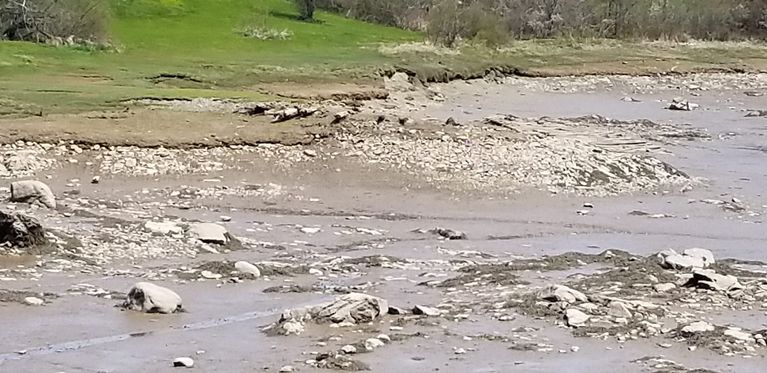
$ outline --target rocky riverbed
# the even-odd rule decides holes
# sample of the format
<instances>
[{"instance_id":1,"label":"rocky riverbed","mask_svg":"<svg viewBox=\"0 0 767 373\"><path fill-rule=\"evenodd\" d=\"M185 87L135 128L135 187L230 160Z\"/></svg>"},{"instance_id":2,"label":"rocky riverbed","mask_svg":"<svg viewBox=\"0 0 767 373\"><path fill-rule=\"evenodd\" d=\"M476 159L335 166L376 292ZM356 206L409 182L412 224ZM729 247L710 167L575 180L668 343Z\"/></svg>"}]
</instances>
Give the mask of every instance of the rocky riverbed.
<instances>
[{"instance_id":1,"label":"rocky riverbed","mask_svg":"<svg viewBox=\"0 0 767 373\"><path fill-rule=\"evenodd\" d=\"M367 102L241 103L212 100L136 101L116 120L111 114L87 119L109 123L158 117L165 121L159 144L150 133L133 133L134 140L114 138L106 127L95 137L67 138L18 133L0 148L0 211L0 315L11 322L0 345L0 371L128 372L139 366L158 372L179 370L308 372L333 370L485 372L619 369L642 372L758 372L767 360L767 272L763 216L767 211L765 156L767 125L762 117L745 115L758 109L767 87L764 76L718 74L662 77L500 78L425 87L398 74L387 82L390 98ZM187 132L182 143L165 142L166 131L201 118L223 120L249 136L244 142L221 135L227 125L216 124L216 134L197 141ZM676 97L698 105L689 111L667 109ZM250 126L268 126L276 141L266 141Z\"/></svg>"}]
</instances>

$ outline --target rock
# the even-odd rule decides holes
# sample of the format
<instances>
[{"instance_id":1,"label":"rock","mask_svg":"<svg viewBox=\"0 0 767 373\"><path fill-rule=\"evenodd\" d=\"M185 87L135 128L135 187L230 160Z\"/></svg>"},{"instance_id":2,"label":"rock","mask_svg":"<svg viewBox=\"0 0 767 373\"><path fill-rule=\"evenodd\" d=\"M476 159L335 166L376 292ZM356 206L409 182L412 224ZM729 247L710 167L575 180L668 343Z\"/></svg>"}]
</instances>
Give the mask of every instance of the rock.
<instances>
[{"instance_id":1,"label":"rock","mask_svg":"<svg viewBox=\"0 0 767 373\"><path fill-rule=\"evenodd\" d=\"M320 232L321 230L321 228L315 227L304 227L300 228L300 230L302 233L309 234L315 234Z\"/></svg>"},{"instance_id":2,"label":"rock","mask_svg":"<svg viewBox=\"0 0 767 373\"><path fill-rule=\"evenodd\" d=\"M305 149L303 152L306 156L311 157L313 158L318 156L318 154L316 150L310 149Z\"/></svg>"},{"instance_id":3,"label":"rock","mask_svg":"<svg viewBox=\"0 0 767 373\"><path fill-rule=\"evenodd\" d=\"M351 293L338 297L335 301L314 306L288 310L282 313L279 321L266 327L262 330L268 334L287 335L293 334L297 335L304 331L304 323L311 320L321 323L331 323L341 325L345 324L350 325L371 322L386 313L389 309L387 301L377 297L359 293Z\"/></svg>"},{"instance_id":4,"label":"rock","mask_svg":"<svg viewBox=\"0 0 767 373\"><path fill-rule=\"evenodd\" d=\"M175 359L174 358L173 363L172 362L173 367L181 367L192 368L194 365L194 360L188 357L180 357Z\"/></svg>"},{"instance_id":5,"label":"rock","mask_svg":"<svg viewBox=\"0 0 767 373\"><path fill-rule=\"evenodd\" d=\"M552 302L564 302L568 303L583 302L587 302L588 298L582 292L575 290L563 285L550 285L550 286L540 291L538 295L539 298L545 300Z\"/></svg>"},{"instance_id":6,"label":"rock","mask_svg":"<svg viewBox=\"0 0 767 373\"><path fill-rule=\"evenodd\" d=\"M281 367L279 371L281 373L286 373L295 372L294 367L287 365L282 367Z\"/></svg>"},{"instance_id":7,"label":"rock","mask_svg":"<svg viewBox=\"0 0 767 373\"><path fill-rule=\"evenodd\" d=\"M223 245L227 245L232 243L235 241L226 228L218 224L212 223L198 223L190 225L189 232L192 236L204 243Z\"/></svg>"},{"instance_id":8,"label":"rock","mask_svg":"<svg viewBox=\"0 0 767 373\"><path fill-rule=\"evenodd\" d=\"M385 342L391 342L391 338L388 335L384 334L380 334L375 338Z\"/></svg>"},{"instance_id":9,"label":"rock","mask_svg":"<svg viewBox=\"0 0 767 373\"><path fill-rule=\"evenodd\" d=\"M149 313L161 313L165 314L177 312L182 310L182 300L180 296L171 290L148 282L139 282L134 285L128 293L127 299L122 306L128 309L137 310Z\"/></svg>"},{"instance_id":10,"label":"rock","mask_svg":"<svg viewBox=\"0 0 767 373\"><path fill-rule=\"evenodd\" d=\"M261 273L258 267L248 262L244 261L239 261L234 264L236 270L242 273L247 274L253 275L255 277L260 277Z\"/></svg>"},{"instance_id":11,"label":"rock","mask_svg":"<svg viewBox=\"0 0 767 373\"><path fill-rule=\"evenodd\" d=\"M27 297L25 298L24 299L24 303L28 305L35 306L42 306L45 302L44 300L36 297Z\"/></svg>"},{"instance_id":12,"label":"rock","mask_svg":"<svg viewBox=\"0 0 767 373\"><path fill-rule=\"evenodd\" d=\"M311 268L310 270L309 268L309 274L317 276L322 276L325 274L320 270L315 268Z\"/></svg>"},{"instance_id":13,"label":"rock","mask_svg":"<svg viewBox=\"0 0 767 373\"><path fill-rule=\"evenodd\" d=\"M208 279L217 280L223 277L221 274L215 273L212 272L207 270L204 270L200 272L201 277Z\"/></svg>"},{"instance_id":14,"label":"rock","mask_svg":"<svg viewBox=\"0 0 767 373\"><path fill-rule=\"evenodd\" d=\"M453 117L450 117L446 120L445 125L450 126L459 126L459 125Z\"/></svg>"},{"instance_id":15,"label":"rock","mask_svg":"<svg viewBox=\"0 0 767 373\"><path fill-rule=\"evenodd\" d=\"M725 335L740 341L750 342L754 342L754 336L751 334L743 331L739 328L729 328L722 333Z\"/></svg>"},{"instance_id":16,"label":"rock","mask_svg":"<svg viewBox=\"0 0 767 373\"><path fill-rule=\"evenodd\" d=\"M704 257L700 255L692 256L680 254L677 253L673 250L664 250L657 255L660 266L667 269L684 270L688 270L696 268L703 268L708 265Z\"/></svg>"},{"instance_id":17,"label":"rock","mask_svg":"<svg viewBox=\"0 0 767 373\"><path fill-rule=\"evenodd\" d=\"M416 305L413 309L413 314L418 315L424 315L433 317L438 316L440 316L442 312L438 309L436 308L418 305Z\"/></svg>"},{"instance_id":18,"label":"rock","mask_svg":"<svg viewBox=\"0 0 767 373\"><path fill-rule=\"evenodd\" d=\"M370 338L365 341L365 347L367 351L372 351L380 347L386 346L385 345L385 344L382 340L375 338Z\"/></svg>"},{"instance_id":19,"label":"rock","mask_svg":"<svg viewBox=\"0 0 767 373\"><path fill-rule=\"evenodd\" d=\"M683 255L691 257L700 259L705 263L703 267L707 267L715 263L714 255L710 250L698 248L692 248L684 250Z\"/></svg>"},{"instance_id":20,"label":"rock","mask_svg":"<svg viewBox=\"0 0 767 373\"><path fill-rule=\"evenodd\" d=\"M147 221L144 225L144 230L151 233L156 236L163 236L183 233L183 228L179 226L174 222L161 222Z\"/></svg>"},{"instance_id":21,"label":"rock","mask_svg":"<svg viewBox=\"0 0 767 373\"><path fill-rule=\"evenodd\" d=\"M583 326L589 319L590 315L586 314L583 312L572 308L568 308L565 313L565 318L567 322L568 326L575 327Z\"/></svg>"},{"instance_id":22,"label":"rock","mask_svg":"<svg viewBox=\"0 0 767 373\"><path fill-rule=\"evenodd\" d=\"M405 310L394 306L390 306L388 309L387 313L390 315L403 315L407 313Z\"/></svg>"},{"instance_id":23,"label":"rock","mask_svg":"<svg viewBox=\"0 0 767 373\"><path fill-rule=\"evenodd\" d=\"M99 184L100 182L100 176L94 176L91 180L91 184Z\"/></svg>"},{"instance_id":24,"label":"rock","mask_svg":"<svg viewBox=\"0 0 767 373\"><path fill-rule=\"evenodd\" d=\"M349 322L356 324L370 322L387 313L389 309L387 301L381 298L360 293L351 293L339 297L333 302L314 307L311 312L314 319L321 321L329 321L334 323Z\"/></svg>"},{"instance_id":25,"label":"rock","mask_svg":"<svg viewBox=\"0 0 767 373\"><path fill-rule=\"evenodd\" d=\"M346 354L355 354L357 351L356 347L355 347L351 345L346 345L341 348L341 351Z\"/></svg>"},{"instance_id":26,"label":"rock","mask_svg":"<svg viewBox=\"0 0 767 373\"><path fill-rule=\"evenodd\" d=\"M715 329L714 325L704 321L698 321L690 324L682 328L680 332L687 334L693 334L714 331Z\"/></svg>"},{"instance_id":27,"label":"rock","mask_svg":"<svg viewBox=\"0 0 767 373\"><path fill-rule=\"evenodd\" d=\"M699 105L680 98L675 98L672 102L668 107L669 110L686 111L691 111L699 107Z\"/></svg>"},{"instance_id":28,"label":"rock","mask_svg":"<svg viewBox=\"0 0 767 373\"><path fill-rule=\"evenodd\" d=\"M431 233L436 234L448 240L462 240L467 239L467 235L463 232L450 229L440 228L439 227L430 231Z\"/></svg>"},{"instance_id":29,"label":"rock","mask_svg":"<svg viewBox=\"0 0 767 373\"><path fill-rule=\"evenodd\" d=\"M458 348L454 350L454 354L459 355L461 355L466 354L466 350L463 348Z\"/></svg>"},{"instance_id":30,"label":"rock","mask_svg":"<svg viewBox=\"0 0 767 373\"><path fill-rule=\"evenodd\" d=\"M621 100L625 102L630 102L634 103L641 102L641 100L628 96L624 97Z\"/></svg>"},{"instance_id":31,"label":"rock","mask_svg":"<svg viewBox=\"0 0 767 373\"><path fill-rule=\"evenodd\" d=\"M7 244L13 247L24 248L46 245L48 241L45 230L37 219L21 214L8 214L0 211L0 244Z\"/></svg>"},{"instance_id":32,"label":"rock","mask_svg":"<svg viewBox=\"0 0 767 373\"><path fill-rule=\"evenodd\" d=\"M11 191L11 196L10 201L15 202L32 203L37 202L51 209L56 209L56 200L50 188L44 183L34 180L28 180L26 181L21 181L13 182L10 187Z\"/></svg>"},{"instance_id":33,"label":"rock","mask_svg":"<svg viewBox=\"0 0 767 373\"><path fill-rule=\"evenodd\" d=\"M350 116L350 113L347 111L343 111L341 112L335 113L334 116L333 122L334 124L342 122Z\"/></svg>"},{"instance_id":34,"label":"rock","mask_svg":"<svg viewBox=\"0 0 767 373\"><path fill-rule=\"evenodd\" d=\"M693 277L684 285L690 287L694 287L719 291L727 292L744 289L743 287L739 282L737 278L731 275L721 275L712 270L697 270L693 272Z\"/></svg>"},{"instance_id":35,"label":"rock","mask_svg":"<svg viewBox=\"0 0 767 373\"><path fill-rule=\"evenodd\" d=\"M662 293L670 291L676 288L676 285L672 283L659 283L661 284L657 284L653 285L653 289L657 292Z\"/></svg>"},{"instance_id":36,"label":"rock","mask_svg":"<svg viewBox=\"0 0 767 373\"><path fill-rule=\"evenodd\" d=\"M744 116L747 117L751 118L756 117L766 117L767 115L767 110L751 110L753 111L750 111Z\"/></svg>"},{"instance_id":37,"label":"rock","mask_svg":"<svg viewBox=\"0 0 767 373\"><path fill-rule=\"evenodd\" d=\"M633 315L628 305L622 302L616 301L609 302L608 315L616 317L630 319Z\"/></svg>"}]
</instances>

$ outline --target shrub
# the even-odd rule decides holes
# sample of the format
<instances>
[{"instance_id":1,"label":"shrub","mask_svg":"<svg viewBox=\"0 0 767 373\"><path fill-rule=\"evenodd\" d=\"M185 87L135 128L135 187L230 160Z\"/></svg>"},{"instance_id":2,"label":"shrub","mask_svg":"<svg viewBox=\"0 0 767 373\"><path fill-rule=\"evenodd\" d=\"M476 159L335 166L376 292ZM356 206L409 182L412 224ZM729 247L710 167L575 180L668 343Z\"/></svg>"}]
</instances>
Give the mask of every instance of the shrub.
<instances>
[{"instance_id":1,"label":"shrub","mask_svg":"<svg viewBox=\"0 0 767 373\"><path fill-rule=\"evenodd\" d=\"M0 38L15 40L42 42L53 42L67 39L77 41L104 42L107 38L107 23L109 16L108 5L102 0L69 0L65 1L49 0L27 0L22 2L15 0L0 0Z\"/></svg>"}]
</instances>

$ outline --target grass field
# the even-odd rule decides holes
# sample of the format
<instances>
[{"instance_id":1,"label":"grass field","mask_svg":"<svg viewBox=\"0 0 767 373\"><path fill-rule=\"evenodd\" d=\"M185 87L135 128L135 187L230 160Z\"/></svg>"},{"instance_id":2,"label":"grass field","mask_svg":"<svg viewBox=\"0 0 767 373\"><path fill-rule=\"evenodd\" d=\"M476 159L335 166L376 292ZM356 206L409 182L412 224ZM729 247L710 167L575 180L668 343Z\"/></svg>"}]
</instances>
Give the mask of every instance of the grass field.
<instances>
[{"instance_id":1,"label":"grass field","mask_svg":"<svg viewBox=\"0 0 767 373\"><path fill-rule=\"evenodd\" d=\"M292 82L310 85L343 82L374 85L382 70L406 69L428 80L444 80L459 76L475 76L488 68L500 66L528 71L555 74L611 72L638 73L674 70L684 71L725 66L752 69L767 66L767 46L754 44L690 47L656 44L623 43L612 41L576 41L567 40L518 42L501 51L491 51L481 47L465 47L459 54L407 48L387 52L379 47L421 42L423 35L348 19L319 11L316 23L297 22L292 4L287 0L111 0L114 9L110 35L118 51L91 51L80 48L47 46L18 42L0 42L0 115L24 115L36 113L71 112L109 108L123 100L136 97L221 97L263 99L272 94L261 89L264 83ZM289 31L293 36L287 40L259 40L243 36L237 31L249 26ZM186 78L162 78L163 74L182 76Z\"/></svg>"}]
</instances>

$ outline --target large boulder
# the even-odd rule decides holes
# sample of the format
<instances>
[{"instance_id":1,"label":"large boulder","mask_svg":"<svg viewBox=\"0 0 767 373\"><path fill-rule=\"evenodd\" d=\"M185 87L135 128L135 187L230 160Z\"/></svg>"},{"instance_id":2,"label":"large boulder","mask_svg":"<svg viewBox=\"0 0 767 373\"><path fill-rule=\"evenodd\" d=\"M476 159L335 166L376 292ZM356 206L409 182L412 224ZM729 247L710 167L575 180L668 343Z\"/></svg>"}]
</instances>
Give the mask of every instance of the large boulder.
<instances>
[{"instance_id":1,"label":"large boulder","mask_svg":"<svg viewBox=\"0 0 767 373\"><path fill-rule=\"evenodd\" d=\"M128 309L137 310L149 313L161 313L166 314L182 311L182 301L181 297L170 289L147 282L138 282L129 290L127 299L123 306Z\"/></svg>"},{"instance_id":2,"label":"large boulder","mask_svg":"<svg viewBox=\"0 0 767 373\"><path fill-rule=\"evenodd\" d=\"M46 184L36 180L27 180L14 182L10 185L11 192L11 202L18 202L33 203L37 202L49 208L54 209L56 208L56 201L51 189Z\"/></svg>"},{"instance_id":3,"label":"large boulder","mask_svg":"<svg viewBox=\"0 0 767 373\"><path fill-rule=\"evenodd\" d=\"M48 243L45 232L41 224L34 218L21 214L8 214L0 211L0 244L9 244L14 247L19 247L23 248L44 245Z\"/></svg>"}]
</instances>

